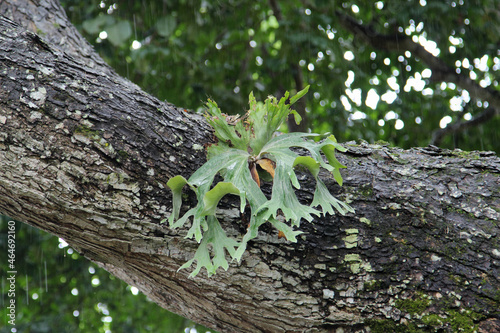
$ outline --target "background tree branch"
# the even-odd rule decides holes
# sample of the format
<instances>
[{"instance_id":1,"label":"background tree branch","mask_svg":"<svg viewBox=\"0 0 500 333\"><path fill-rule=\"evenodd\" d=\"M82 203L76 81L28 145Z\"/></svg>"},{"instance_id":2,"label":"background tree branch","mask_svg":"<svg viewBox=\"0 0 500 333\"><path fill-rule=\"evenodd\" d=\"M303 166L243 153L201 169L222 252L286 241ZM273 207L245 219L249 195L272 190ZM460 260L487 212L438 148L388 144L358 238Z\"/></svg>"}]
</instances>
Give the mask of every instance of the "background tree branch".
<instances>
[{"instance_id":1,"label":"background tree branch","mask_svg":"<svg viewBox=\"0 0 500 333\"><path fill-rule=\"evenodd\" d=\"M455 69L438 57L435 56L424 48L421 44L414 42L411 37L397 31L387 34L378 33L371 25L362 24L352 17L343 13L339 10L335 10L333 15L344 28L352 33L355 37L360 39L377 50L398 52L403 55L404 51L409 51L424 62L432 72L431 80L436 83L445 82L451 82L468 91L470 95L473 99L489 103L490 107L472 120L468 121L460 121L443 130L437 130L430 141L431 144L437 144L444 135L461 131L469 127L481 124L500 114L500 92L492 87L482 87L465 73L457 73Z\"/></svg>"},{"instance_id":2,"label":"background tree branch","mask_svg":"<svg viewBox=\"0 0 500 333\"><path fill-rule=\"evenodd\" d=\"M444 128L435 130L432 134L430 144L439 146L444 136L458 132L470 127L476 126L479 124L484 123L492 119L497 113L496 108L489 107L482 112L471 119L467 121L459 121L448 125Z\"/></svg>"}]
</instances>

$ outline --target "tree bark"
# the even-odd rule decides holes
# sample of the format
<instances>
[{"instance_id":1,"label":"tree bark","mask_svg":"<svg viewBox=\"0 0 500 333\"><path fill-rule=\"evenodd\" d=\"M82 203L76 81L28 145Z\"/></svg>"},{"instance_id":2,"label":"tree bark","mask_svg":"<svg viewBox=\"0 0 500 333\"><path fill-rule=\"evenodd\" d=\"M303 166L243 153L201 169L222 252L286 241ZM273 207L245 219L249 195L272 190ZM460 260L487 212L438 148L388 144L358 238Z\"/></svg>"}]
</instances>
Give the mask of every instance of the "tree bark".
<instances>
[{"instance_id":1,"label":"tree bark","mask_svg":"<svg viewBox=\"0 0 500 333\"><path fill-rule=\"evenodd\" d=\"M0 3L0 68L0 213L30 224L62 238L76 250L124 281L137 287L160 306L222 332L360 332L423 331L471 329L487 333L500 325L500 159L491 152L469 152L441 150L435 147L404 150L377 145L346 143L348 151L338 159L349 168L343 172L344 186L340 189L330 178L325 181L333 193L356 208L356 214L328 216L301 225L302 235L298 243L287 242L269 228L250 244L240 263L232 262L228 271L221 270L209 279L203 271L194 279L188 279L189 270L176 270L194 255L196 241L184 238L186 230L173 230L160 223L171 211L171 195L165 184L173 175L182 174L187 177L206 160L203 145L212 141L212 133L202 117L158 100L114 73L89 47L67 20L61 8L50 1L40 1L37 7L30 7L21 1ZM219 213L227 233L239 238L245 230L236 207L227 202ZM311 200L314 184L303 174L303 186L299 194L304 201ZM58 21L58 26L37 22L36 17ZM71 37L70 47L60 41L66 35ZM54 15L39 15L49 8Z\"/></svg>"}]
</instances>

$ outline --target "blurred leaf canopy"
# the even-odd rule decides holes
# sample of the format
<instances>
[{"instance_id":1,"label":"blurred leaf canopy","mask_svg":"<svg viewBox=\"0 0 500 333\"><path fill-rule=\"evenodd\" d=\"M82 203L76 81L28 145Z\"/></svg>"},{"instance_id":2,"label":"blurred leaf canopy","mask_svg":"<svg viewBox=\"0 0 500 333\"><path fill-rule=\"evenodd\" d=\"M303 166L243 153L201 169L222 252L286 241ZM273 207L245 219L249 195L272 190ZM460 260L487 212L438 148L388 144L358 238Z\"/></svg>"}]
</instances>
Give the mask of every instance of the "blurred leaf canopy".
<instances>
[{"instance_id":1,"label":"blurred leaf canopy","mask_svg":"<svg viewBox=\"0 0 500 333\"><path fill-rule=\"evenodd\" d=\"M198 110L207 98L215 100L227 114L245 112L248 93L253 90L257 99L263 100L269 95L281 96L287 90L297 91L310 84L311 88L304 105L297 107L305 119L302 130L333 133L342 141L362 139L371 142L382 140L404 148L434 144L448 148L460 148L464 150L499 150L500 99L496 72L500 69L499 41L500 31L500 0L342 1L304 0L281 1L229 0L224 1L186 0L138 1L62 0L68 16L107 62L121 74L159 98L189 109ZM472 80L478 88L490 92L487 98L460 84L465 80ZM420 57L407 48L422 45L428 54ZM448 76L437 75L432 64Z\"/></svg>"}]
</instances>

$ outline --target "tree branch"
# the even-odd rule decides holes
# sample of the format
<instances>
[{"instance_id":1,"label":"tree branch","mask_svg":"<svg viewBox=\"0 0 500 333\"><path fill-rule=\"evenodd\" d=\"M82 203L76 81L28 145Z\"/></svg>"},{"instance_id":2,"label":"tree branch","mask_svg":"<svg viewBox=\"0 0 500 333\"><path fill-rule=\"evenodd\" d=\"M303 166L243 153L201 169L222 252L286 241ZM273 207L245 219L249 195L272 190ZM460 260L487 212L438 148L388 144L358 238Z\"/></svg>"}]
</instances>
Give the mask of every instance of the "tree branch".
<instances>
[{"instance_id":1,"label":"tree branch","mask_svg":"<svg viewBox=\"0 0 500 333\"><path fill-rule=\"evenodd\" d=\"M462 131L468 128L473 127L486 122L493 118L496 114L496 110L490 107L486 109L476 116L471 119L467 121L459 121L452 124L447 125L445 128L436 130L433 132L432 137L430 144L439 146L444 136Z\"/></svg>"},{"instance_id":2,"label":"tree branch","mask_svg":"<svg viewBox=\"0 0 500 333\"><path fill-rule=\"evenodd\" d=\"M0 73L0 212L61 237L77 251L140 290L159 305L222 332L299 332L358 331L381 325L394 332L409 326L436 331L451 331L459 320L481 329L500 319L500 251L500 194L498 190L500 159L491 153L448 151L430 148L406 150L350 143L346 154L340 154L339 161L348 167L341 189L326 172L321 176L329 190L342 200L349 200L357 214L323 216L299 226L303 232L297 244L278 238L276 232L264 229L249 246L240 263L232 262L228 271L221 270L211 279L200 273L195 280L187 279L188 271L177 269L194 255L198 243L185 237L187 230L170 228L159 222L169 214L172 198L164 185L170 177L180 173L187 177L205 160L204 144L210 141L211 132L203 118L157 100L126 80L87 66L83 56L65 54L37 35L0 16ZM247 229L236 207L229 199L219 211L220 220L228 234L238 238ZM307 175L298 173L300 200L311 201L314 183ZM26 8L22 0L12 5ZM183 206L190 206L190 199L186 198Z\"/></svg>"},{"instance_id":3,"label":"tree branch","mask_svg":"<svg viewBox=\"0 0 500 333\"><path fill-rule=\"evenodd\" d=\"M51 45L51 48L58 52L73 56L76 59L83 59L88 67L103 71L109 76L113 71L94 50L92 46L70 23L64 10L57 1L38 1L34 2L30 1L5 0L0 2L0 15L6 17L19 24L27 30L35 34L42 32L45 41ZM118 75L117 78L122 79Z\"/></svg>"}]
</instances>

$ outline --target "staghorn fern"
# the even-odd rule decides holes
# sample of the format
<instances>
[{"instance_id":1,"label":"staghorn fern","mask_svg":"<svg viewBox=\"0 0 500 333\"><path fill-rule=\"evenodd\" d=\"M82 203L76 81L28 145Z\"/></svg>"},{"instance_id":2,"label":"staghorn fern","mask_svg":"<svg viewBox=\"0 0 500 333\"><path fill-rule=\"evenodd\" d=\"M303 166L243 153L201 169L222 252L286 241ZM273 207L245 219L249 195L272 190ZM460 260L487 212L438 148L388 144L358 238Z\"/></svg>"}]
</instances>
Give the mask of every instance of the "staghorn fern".
<instances>
[{"instance_id":1,"label":"staghorn fern","mask_svg":"<svg viewBox=\"0 0 500 333\"><path fill-rule=\"evenodd\" d=\"M195 239L200 244L193 258L178 269L189 268L196 259L197 265L189 277L195 277L204 266L209 276L216 273L217 268L229 269L225 251L234 259L240 260L248 242L257 236L259 227L266 222L270 222L288 241L297 242L296 238L301 232L293 229L299 226L301 218L312 222L313 215L334 214L335 210L343 215L347 212L354 212L353 208L332 196L323 182L318 176L321 167L331 172L338 184L342 186L342 178L339 169L345 167L335 158L335 150L345 151L332 134L320 143L314 142L306 139L319 136L313 133L292 133L275 136L276 132L289 115L293 114L297 123L301 120L299 115L289 107L307 93L309 86L291 98L288 105L288 92L279 101L274 97L269 97L264 103L256 101L252 93L249 97L249 110L243 118L239 119L223 114L214 101L208 100L206 117L219 141L207 149L207 162L202 166L187 180L179 175L170 179L167 184L173 193L173 210L168 220L171 228L182 227L192 216L192 223L186 237ZM219 202L226 194L238 195L240 199L240 209L242 213L247 205L251 208L250 222L246 233L239 242L227 236L216 217L216 209ZM316 188L311 206L300 204L293 188L300 188L294 169L298 164L306 167L316 179ZM182 202L182 189L187 184L196 194L198 204L179 218L180 209ZM273 181L271 200L268 200L260 188L260 178L266 178ZM311 156L301 156L290 149L292 147L304 148ZM225 180L212 187L214 179L218 173ZM208 244L212 244L213 256L211 256Z\"/></svg>"}]
</instances>

